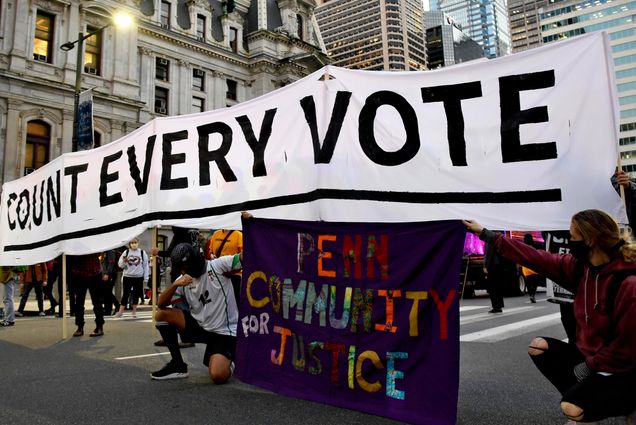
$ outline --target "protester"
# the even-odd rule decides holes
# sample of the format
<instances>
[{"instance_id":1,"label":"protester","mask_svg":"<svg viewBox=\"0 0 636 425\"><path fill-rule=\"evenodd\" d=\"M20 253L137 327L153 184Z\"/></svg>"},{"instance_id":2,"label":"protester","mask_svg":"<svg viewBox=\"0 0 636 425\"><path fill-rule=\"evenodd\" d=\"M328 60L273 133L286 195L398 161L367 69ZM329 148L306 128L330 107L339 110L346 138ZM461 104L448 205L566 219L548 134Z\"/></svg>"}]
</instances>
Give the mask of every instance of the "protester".
<instances>
[{"instance_id":1,"label":"protester","mask_svg":"<svg viewBox=\"0 0 636 425\"><path fill-rule=\"evenodd\" d=\"M3 299L4 311L4 317L0 324L2 327L13 326L15 323L14 296L14 290L19 280L19 276L15 267L3 266L0 269L0 284L3 284L5 290Z\"/></svg>"},{"instance_id":2,"label":"protester","mask_svg":"<svg viewBox=\"0 0 636 425\"><path fill-rule=\"evenodd\" d=\"M618 225L612 217L599 210L586 210L577 213L572 217L570 229L570 254L551 254L487 230L475 221L463 221L468 230L478 235L483 240L494 245L502 256L528 267L553 280L574 293L574 310L577 323L575 344L568 344L558 339L543 337L533 338L528 351L533 362L562 395L561 410L572 421L591 422L614 416L627 416L628 423L633 423L636 404L636 295L636 244L626 236L621 236Z\"/></svg>"},{"instance_id":3,"label":"protester","mask_svg":"<svg viewBox=\"0 0 636 425\"><path fill-rule=\"evenodd\" d=\"M35 291L38 308L38 314L41 316L45 316L43 304L43 286L48 277L48 272L46 263L36 263L38 264L28 266L24 274L24 289L18 309L14 314L18 317L23 317L28 297L33 288Z\"/></svg>"},{"instance_id":4,"label":"protester","mask_svg":"<svg viewBox=\"0 0 636 425\"><path fill-rule=\"evenodd\" d=\"M522 267L522 273L524 277L527 290L531 303L536 303L536 294L537 288L542 277L535 272L531 269L526 267ZM524 236L524 243L532 247L536 247L534 241L532 234L526 233Z\"/></svg>"},{"instance_id":5,"label":"protester","mask_svg":"<svg viewBox=\"0 0 636 425\"><path fill-rule=\"evenodd\" d=\"M504 305L503 294L503 287L505 279L504 261L498 253L496 249L492 244L486 243L484 249L484 265L483 270L486 275L488 290L492 308L488 313L502 313Z\"/></svg>"},{"instance_id":6,"label":"protester","mask_svg":"<svg viewBox=\"0 0 636 425\"><path fill-rule=\"evenodd\" d=\"M218 384L225 383L232 375L236 341L236 330L238 318L238 312L231 281L224 273L241 269L242 254L221 257L207 262L201 252L188 243L176 245L171 256L172 267L180 271L181 275L173 282L171 286L162 292L158 301L159 309L156 314L157 327L173 358L165 367L151 374L152 379L161 380L184 378L188 376L188 370L180 352L177 336L177 331L189 341L206 343L206 349L203 361L213 382ZM168 307L175 295L188 303L189 311Z\"/></svg>"},{"instance_id":7,"label":"protester","mask_svg":"<svg viewBox=\"0 0 636 425\"><path fill-rule=\"evenodd\" d=\"M114 287L117 276L117 250L108 250L100 255L100 265L102 277L102 281L104 285L104 315L107 316L114 314L120 309L120 304L113 292Z\"/></svg>"},{"instance_id":8,"label":"protester","mask_svg":"<svg viewBox=\"0 0 636 425\"><path fill-rule=\"evenodd\" d=\"M174 226L172 227L173 237L168 247L164 250L160 250L156 247L151 248L151 255L166 258L170 258L174 249L178 244L185 243L192 243L194 238L191 236L191 232L196 229L190 229ZM171 265L170 282L174 282L179 277L181 273L179 269ZM190 308L184 300L173 304L173 308L178 308L186 311ZM182 336L182 341L179 346L182 348L194 347L194 343L188 341L184 341ZM166 346L165 340L161 339L154 342L154 346Z\"/></svg>"},{"instance_id":9,"label":"protester","mask_svg":"<svg viewBox=\"0 0 636 425\"><path fill-rule=\"evenodd\" d=\"M119 267L123 269L122 286L123 284L123 293L118 312L115 316L122 317L125 307L132 290L132 317L135 319L140 297L143 297L143 288L149 279L149 267L148 256L144 250L139 247L139 242L138 238L132 238L129 243L129 248L124 251L118 261Z\"/></svg>"},{"instance_id":10,"label":"protester","mask_svg":"<svg viewBox=\"0 0 636 425\"><path fill-rule=\"evenodd\" d=\"M235 230L219 229L213 233L207 241L204 250L206 259L210 260L221 256L238 254L243 251L243 236L241 231ZM241 272L233 272L228 275L231 279L236 300L238 303L241 283Z\"/></svg>"},{"instance_id":11,"label":"protester","mask_svg":"<svg viewBox=\"0 0 636 425\"><path fill-rule=\"evenodd\" d=\"M50 308L45 313L55 315L55 309L58 303L53 294L53 288L56 281L59 277L60 273L60 265L57 258L46 263L47 269L47 278L46 283L43 288L44 296L49 299L50 304ZM60 283L57 284L60 286Z\"/></svg>"},{"instance_id":12,"label":"protester","mask_svg":"<svg viewBox=\"0 0 636 425\"><path fill-rule=\"evenodd\" d=\"M90 254L79 256L70 256L66 259L69 264L69 281L76 290L75 321L77 328L73 335L75 337L80 337L84 335L84 323L85 301L87 290L89 291L93 306L93 310L95 317L96 329L88 336L95 337L104 335L103 327L104 323L103 308L103 285L101 279L101 271L99 254Z\"/></svg>"},{"instance_id":13,"label":"protester","mask_svg":"<svg viewBox=\"0 0 636 425\"><path fill-rule=\"evenodd\" d=\"M205 257L209 260L226 255L232 255L243 252L243 241L242 232L235 230L219 229L212 233L206 242L205 247Z\"/></svg>"},{"instance_id":14,"label":"protester","mask_svg":"<svg viewBox=\"0 0 636 425\"><path fill-rule=\"evenodd\" d=\"M632 230L636 231L634 227L636 224L636 185L622 169L620 170L617 169L611 180L613 187L620 193L619 187L622 186L624 190L625 198L625 203L629 225Z\"/></svg>"}]
</instances>

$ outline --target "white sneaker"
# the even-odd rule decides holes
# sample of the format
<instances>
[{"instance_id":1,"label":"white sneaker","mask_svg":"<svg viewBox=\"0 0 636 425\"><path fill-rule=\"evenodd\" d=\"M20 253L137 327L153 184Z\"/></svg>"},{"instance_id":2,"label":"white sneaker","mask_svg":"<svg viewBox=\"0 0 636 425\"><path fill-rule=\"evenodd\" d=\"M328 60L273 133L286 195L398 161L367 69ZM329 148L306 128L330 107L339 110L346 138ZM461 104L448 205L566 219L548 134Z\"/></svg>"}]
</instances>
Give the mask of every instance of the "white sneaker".
<instances>
[{"instance_id":1,"label":"white sneaker","mask_svg":"<svg viewBox=\"0 0 636 425\"><path fill-rule=\"evenodd\" d=\"M38 313L38 316L45 316L46 314L42 311Z\"/></svg>"},{"instance_id":2,"label":"white sneaker","mask_svg":"<svg viewBox=\"0 0 636 425\"><path fill-rule=\"evenodd\" d=\"M114 315L114 317L119 318L121 318L123 315L124 314L120 311L118 312Z\"/></svg>"}]
</instances>

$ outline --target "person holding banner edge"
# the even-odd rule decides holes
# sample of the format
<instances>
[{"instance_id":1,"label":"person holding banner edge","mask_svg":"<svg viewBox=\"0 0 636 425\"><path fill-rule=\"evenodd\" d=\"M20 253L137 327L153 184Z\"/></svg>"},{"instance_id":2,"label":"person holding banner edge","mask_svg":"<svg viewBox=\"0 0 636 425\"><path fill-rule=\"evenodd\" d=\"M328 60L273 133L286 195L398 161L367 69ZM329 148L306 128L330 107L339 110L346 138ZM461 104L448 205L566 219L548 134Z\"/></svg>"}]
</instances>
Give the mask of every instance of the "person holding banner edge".
<instances>
[{"instance_id":1,"label":"person holding banner edge","mask_svg":"<svg viewBox=\"0 0 636 425\"><path fill-rule=\"evenodd\" d=\"M531 341L528 352L535 365L562 394L561 409L570 420L588 422L595 421L614 416L625 416L628 424L636 424L636 334L636 244L628 237L621 234L617 222L605 212L598 210L583 210L572 216L570 231L570 254L552 254L529 246L522 242L498 235L472 220L464 220L467 230L479 235L480 239L493 244L503 256L558 282L575 293L574 310L577 323L576 340L574 346L553 338L537 337Z\"/></svg>"},{"instance_id":2,"label":"person holding banner edge","mask_svg":"<svg viewBox=\"0 0 636 425\"><path fill-rule=\"evenodd\" d=\"M235 352L238 315L237 303L230 278L225 275L229 272L242 269L242 254L221 257L210 261L206 260L202 252L188 243L181 243L175 247L171 255L171 266L182 273L166 290L162 291L157 304L159 309L155 316L157 322L156 326L171 353L172 359L165 367L150 374L152 379L161 380L184 378L188 377L187 366L181 355L178 342L177 332L188 341L207 343L203 362L208 368L210 379L217 384L225 383L232 375ZM167 308L169 304L179 301L186 301L190 310Z\"/></svg>"}]
</instances>

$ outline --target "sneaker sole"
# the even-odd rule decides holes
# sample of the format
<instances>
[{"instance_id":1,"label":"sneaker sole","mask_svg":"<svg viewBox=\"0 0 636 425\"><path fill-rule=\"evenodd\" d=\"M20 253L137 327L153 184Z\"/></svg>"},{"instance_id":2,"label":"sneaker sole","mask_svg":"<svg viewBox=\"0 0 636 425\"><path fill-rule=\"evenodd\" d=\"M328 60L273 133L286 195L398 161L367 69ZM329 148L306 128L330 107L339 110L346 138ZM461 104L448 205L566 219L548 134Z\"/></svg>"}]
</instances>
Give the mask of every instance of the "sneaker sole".
<instances>
[{"instance_id":1,"label":"sneaker sole","mask_svg":"<svg viewBox=\"0 0 636 425\"><path fill-rule=\"evenodd\" d=\"M155 376L151 374L151 378L154 380L162 380L181 379L189 377L187 372L184 373L173 373L165 376L159 377Z\"/></svg>"}]
</instances>

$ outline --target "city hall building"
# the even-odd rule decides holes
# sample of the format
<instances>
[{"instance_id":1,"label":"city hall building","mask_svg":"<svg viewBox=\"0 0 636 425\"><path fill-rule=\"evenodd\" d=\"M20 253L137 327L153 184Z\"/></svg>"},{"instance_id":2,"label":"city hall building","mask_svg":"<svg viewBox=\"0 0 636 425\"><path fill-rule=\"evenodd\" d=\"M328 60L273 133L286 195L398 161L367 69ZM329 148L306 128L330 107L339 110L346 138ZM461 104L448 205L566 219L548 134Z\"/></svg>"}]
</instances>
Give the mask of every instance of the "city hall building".
<instances>
[{"instance_id":1,"label":"city hall building","mask_svg":"<svg viewBox=\"0 0 636 425\"><path fill-rule=\"evenodd\" d=\"M181 115L227 107L262 95L303 77L326 64L327 58L314 16L315 1L311 0L238 0L224 2L209 0L0 0L0 183L19 178L72 149L77 69L77 43L67 51L59 47L79 39L79 34L93 34L84 41L80 59L81 91L92 89L94 101L94 146L112 142L157 117ZM134 17L134 24L127 29L109 25L120 10Z\"/></svg>"}]
</instances>

